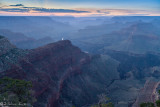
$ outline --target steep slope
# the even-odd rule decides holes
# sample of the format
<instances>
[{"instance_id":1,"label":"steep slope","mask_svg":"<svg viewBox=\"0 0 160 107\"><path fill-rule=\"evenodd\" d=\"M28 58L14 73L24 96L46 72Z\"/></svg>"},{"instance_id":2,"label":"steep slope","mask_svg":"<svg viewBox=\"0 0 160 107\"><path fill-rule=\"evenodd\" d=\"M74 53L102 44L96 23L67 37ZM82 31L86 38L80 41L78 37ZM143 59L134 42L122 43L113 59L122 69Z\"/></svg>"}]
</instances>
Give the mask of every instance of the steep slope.
<instances>
[{"instance_id":1,"label":"steep slope","mask_svg":"<svg viewBox=\"0 0 160 107\"><path fill-rule=\"evenodd\" d=\"M128 53L129 52L113 51L108 51L105 53L109 55L113 58L122 63L119 64L118 70L120 74L121 78L126 78L130 75L126 74L131 71L133 74L135 78L140 79L141 79L147 76L154 76L154 72L150 72L150 70L147 71L147 69L151 68L155 66L160 66L160 55L155 53L138 54ZM157 73L158 75L158 72Z\"/></svg>"},{"instance_id":2,"label":"steep slope","mask_svg":"<svg viewBox=\"0 0 160 107\"><path fill-rule=\"evenodd\" d=\"M158 93L156 91L157 86L158 88L159 82L157 82L149 80L148 82L147 80L144 86L145 87L140 90L140 94L138 96L134 104L133 103L133 107L137 107L143 102L150 102L155 103L158 99Z\"/></svg>"},{"instance_id":3,"label":"steep slope","mask_svg":"<svg viewBox=\"0 0 160 107\"><path fill-rule=\"evenodd\" d=\"M139 54L135 54L126 52L116 51L109 51L105 53L109 55L113 58L120 62L118 68L117 66L117 70L120 74L120 76L121 80L115 81L108 87L110 97L113 99L113 102L117 102L116 105L116 107L132 107L132 106L134 102L134 107L139 107L139 104L145 102L145 101L149 102L153 102L154 99L155 101L155 96L156 88L158 87L160 78L160 55L155 53Z\"/></svg>"},{"instance_id":4,"label":"steep slope","mask_svg":"<svg viewBox=\"0 0 160 107\"><path fill-rule=\"evenodd\" d=\"M46 99L41 99L42 96L42 98L48 94L49 94L46 100L48 101L47 107L51 106L52 107L60 105L68 106L75 105L78 107L81 107L82 105L91 104L98 101L97 96L97 95L105 91L104 87L108 84L114 79L118 79L119 77L118 73L116 70L117 62L109 58L112 62L110 62L112 66L107 65L106 60L102 61L101 57L99 56L95 57L91 57L90 55L84 53L78 48L73 46L70 41L61 41L56 43L47 45L30 51L28 55L28 59L29 61L37 70L47 74L50 78L51 82L48 86L49 86L44 93L39 95L38 99L42 102L46 101L44 100ZM38 104L38 106L42 106L42 104ZM112 74L113 75L108 75L108 73Z\"/></svg>"},{"instance_id":5,"label":"steep slope","mask_svg":"<svg viewBox=\"0 0 160 107\"><path fill-rule=\"evenodd\" d=\"M17 48L15 46L10 44L10 43L7 39L2 36L0 38L0 55L6 54L8 52L12 49Z\"/></svg>"},{"instance_id":6,"label":"steep slope","mask_svg":"<svg viewBox=\"0 0 160 107\"><path fill-rule=\"evenodd\" d=\"M0 57L6 58L7 57L11 60L7 61L5 58L4 61L6 61L5 65L7 65L11 62L13 62L8 68L8 66L4 69L1 70L1 77L6 76L15 78L24 79L32 81L34 87L33 88L37 101L34 106L37 107L45 107L43 106L52 107L65 106L69 107L75 105L78 107L85 105L94 103L98 101L97 95L103 93L107 90L104 88L111 83L114 79L119 79L119 75L116 69L119 63L108 56L91 56L83 52L78 48L72 45L70 41L66 40L67 41L61 41L54 43L35 49L27 51L21 50L16 48L15 52L11 51L8 51L8 55L7 53ZM14 59L11 57L16 55L20 56ZM2 64L0 68L5 67ZM8 48L13 46L12 45L10 45ZM8 43L8 41L5 42Z\"/></svg>"},{"instance_id":7,"label":"steep slope","mask_svg":"<svg viewBox=\"0 0 160 107\"><path fill-rule=\"evenodd\" d=\"M26 52L26 51L16 48L17 47L13 45L8 41L9 40L3 37L1 37L0 42L0 72L10 69L12 65L14 65L18 63L19 58L22 58L20 57L25 56Z\"/></svg>"},{"instance_id":8,"label":"steep slope","mask_svg":"<svg viewBox=\"0 0 160 107\"><path fill-rule=\"evenodd\" d=\"M81 107L83 106L87 107L98 102L99 98L97 96L101 94L105 94L110 97L112 101L115 105L115 107L126 107L130 106L135 102L138 95L144 95L140 90L148 79L153 78L157 81L159 81L160 73L160 55L155 53L149 54L136 54L124 52L110 51L106 52L107 55L90 55L81 51L78 47L73 46L70 41L66 40L53 43L35 49L29 50L24 50L16 48L14 45L10 44L7 38L1 37L0 42L2 47L0 53L0 77L8 76L13 78L17 78L32 81L33 85L34 95L37 99L37 101L34 105L34 107L70 107L74 105L77 107ZM156 88L152 88L149 92L153 92Z\"/></svg>"}]
</instances>

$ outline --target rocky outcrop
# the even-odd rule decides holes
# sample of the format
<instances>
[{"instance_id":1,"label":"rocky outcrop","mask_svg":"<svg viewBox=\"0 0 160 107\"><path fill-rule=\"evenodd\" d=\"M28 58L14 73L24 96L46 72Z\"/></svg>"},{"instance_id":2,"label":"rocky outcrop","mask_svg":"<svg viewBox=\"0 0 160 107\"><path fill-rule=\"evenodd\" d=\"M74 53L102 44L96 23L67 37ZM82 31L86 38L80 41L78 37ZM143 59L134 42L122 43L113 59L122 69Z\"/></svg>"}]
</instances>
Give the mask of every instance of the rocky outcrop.
<instances>
[{"instance_id":1,"label":"rocky outcrop","mask_svg":"<svg viewBox=\"0 0 160 107\"><path fill-rule=\"evenodd\" d=\"M83 52L78 48L72 45L70 41L66 40L46 45L45 46L30 50L26 50L26 51L18 49L14 47L14 51L9 51L10 48L7 48L9 54L4 54L2 58L4 58L5 64L1 65L2 68L5 65L10 65L2 69L0 77L7 76L14 78L25 79L33 82L33 86L34 94L38 101L33 105L36 107L57 107L62 106L69 107L75 105L78 107L85 105L94 103L98 101L97 95L102 93L106 91L105 87L111 83L113 79L118 79L119 75L116 69L117 65L118 67L118 62L117 62L108 56L102 56L98 55L96 56L92 56ZM110 61L108 63L114 66L109 66L106 61ZM6 60L7 56L10 60ZM16 56L15 58L14 60L14 56Z\"/></svg>"},{"instance_id":2,"label":"rocky outcrop","mask_svg":"<svg viewBox=\"0 0 160 107\"><path fill-rule=\"evenodd\" d=\"M51 91L50 93L50 97L47 98L47 102L48 102L47 106L49 107L56 106L57 104L57 102L60 96L60 93L63 88L64 81L71 76L77 75L81 73L82 72L81 69L83 64L89 63L90 57L82 52L76 47L72 46L70 41L61 41L56 43L47 45L43 47L38 48L30 51L30 52L27 57L28 57L29 62L34 65L34 67L38 69L39 73L40 72L46 73L51 80L51 82L48 86L48 88L45 87L41 93L37 93L37 95L40 95L47 90L47 89Z\"/></svg>"},{"instance_id":3,"label":"rocky outcrop","mask_svg":"<svg viewBox=\"0 0 160 107\"><path fill-rule=\"evenodd\" d=\"M9 42L8 39L4 38L1 38L0 41L0 56L7 53L8 52L13 49L16 48L16 47Z\"/></svg>"},{"instance_id":4,"label":"rocky outcrop","mask_svg":"<svg viewBox=\"0 0 160 107\"><path fill-rule=\"evenodd\" d=\"M0 77L8 76L14 78L23 79L27 80L32 81L33 85L34 95L37 99L37 101L34 105L34 107L70 107L74 105L77 107L88 106L97 103L99 99L98 99L97 95L101 94L105 94L111 98L116 107L128 107L134 103L139 93L143 94L144 93L149 91L151 96L153 95L152 92L155 92L155 88L149 90L146 85L146 89L148 91L142 92L138 90L144 86L144 82L148 79L145 77L155 77L158 81L159 65L159 55L147 54L136 54L121 52L110 51L105 54L109 55L90 55L81 51L78 47L73 46L70 41L66 40L61 41L49 44L35 49L29 50L22 50L15 47L14 45L10 44L8 40L4 38L0 39L2 47L2 52L3 52L0 56ZM152 87L153 84L147 85Z\"/></svg>"},{"instance_id":5,"label":"rocky outcrop","mask_svg":"<svg viewBox=\"0 0 160 107\"><path fill-rule=\"evenodd\" d=\"M148 82L147 80L144 86L145 87L141 89L137 98L135 102L132 107L139 107L140 104L146 102L150 102L155 103L156 100L158 100L157 97L158 99L157 95L158 96L156 92L156 89L160 83L160 82L157 82L152 80L148 80Z\"/></svg>"},{"instance_id":6,"label":"rocky outcrop","mask_svg":"<svg viewBox=\"0 0 160 107\"><path fill-rule=\"evenodd\" d=\"M3 38L0 39L0 72L2 72L11 68L11 66L18 64L19 58L22 58L20 57L25 56L26 52L27 51L23 50L17 48L8 41L8 39L7 39L3 37Z\"/></svg>"}]
</instances>

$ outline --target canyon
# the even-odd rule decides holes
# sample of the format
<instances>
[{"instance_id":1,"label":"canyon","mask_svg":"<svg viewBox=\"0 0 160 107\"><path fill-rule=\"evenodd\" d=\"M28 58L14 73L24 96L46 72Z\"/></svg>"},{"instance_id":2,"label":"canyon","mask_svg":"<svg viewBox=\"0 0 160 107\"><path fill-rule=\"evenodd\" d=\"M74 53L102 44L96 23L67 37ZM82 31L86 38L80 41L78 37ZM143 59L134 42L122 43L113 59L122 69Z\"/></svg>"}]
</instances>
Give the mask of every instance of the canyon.
<instances>
[{"instance_id":1,"label":"canyon","mask_svg":"<svg viewBox=\"0 0 160 107\"><path fill-rule=\"evenodd\" d=\"M104 94L111 99L115 107L125 107L132 106L136 101L143 102L137 99L144 98L145 92L141 91L143 87L149 88L153 86L148 84L148 87L144 84L151 78L155 78L151 82L158 81L160 73L160 68L159 70L160 62L160 55L155 53L141 54L136 54L118 51L108 51L103 54L90 54L82 51L77 47L73 45L69 40L64 40L52 43L33 49L28 50L20 49L15 46L9 42L9 40L4 37L1 37L0 42L0 76L1 78L6 76L19 79L24 79L30 81L32 81L33 85L34 95L38 101L34 105L34 107L69 107L73 106L80 107L86 107L93 104L98 103L99 100L97 96L101 94ZM155 91L155 88L151 88L154 89L149 92ZM140 98L137 96L141 94ZM150 99L146 100L150 102Z\"/></svg>"}]
</instances>

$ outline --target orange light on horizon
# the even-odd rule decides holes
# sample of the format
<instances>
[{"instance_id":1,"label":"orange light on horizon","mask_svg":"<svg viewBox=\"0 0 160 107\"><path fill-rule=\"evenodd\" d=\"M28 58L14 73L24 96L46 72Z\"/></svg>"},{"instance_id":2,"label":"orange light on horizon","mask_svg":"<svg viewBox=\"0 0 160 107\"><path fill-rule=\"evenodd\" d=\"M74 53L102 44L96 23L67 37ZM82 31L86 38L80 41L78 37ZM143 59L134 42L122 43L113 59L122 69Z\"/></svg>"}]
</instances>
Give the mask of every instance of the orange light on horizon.
<instances>
[{"instance_id":1,"label":"orange light on horizon","mask_svg":"<svg viewBox=\"0 0 160 107\"><path fill-rule=\"evenodd\" d=\"M98 16L126 16L137 15L152 16L160 16L160 13L158 12L147 11L135 10L137 11L133 10L117 9L75 9L73 10L82 11L90 11L87 13L66 13L58 12L60 13L56 12L58 13L50 12L42 12L31 10L28 12L10 12L0 11L0 15L3 16L67 16L82 17Z\"/></svg>"}]
</instances>

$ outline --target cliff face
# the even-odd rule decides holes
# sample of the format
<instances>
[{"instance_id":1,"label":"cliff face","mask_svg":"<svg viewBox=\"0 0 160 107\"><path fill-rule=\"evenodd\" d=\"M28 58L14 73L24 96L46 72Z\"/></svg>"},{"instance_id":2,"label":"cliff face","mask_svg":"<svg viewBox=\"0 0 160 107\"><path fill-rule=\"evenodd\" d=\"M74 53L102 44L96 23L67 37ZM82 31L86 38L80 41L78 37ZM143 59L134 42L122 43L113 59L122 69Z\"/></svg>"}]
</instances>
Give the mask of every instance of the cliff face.
<instances>
[{"instance_id":1,"label":"cliff face","mask_svg":"<svg viewBox=\"0 0 160 107\"><path fill-rule=\"evenodd\" d=\"M44 88L35 87L37 91L36 96L38 96L45 97L41 94L48 95L46 101L48 102L47 106L49 107L58 106L59 100L61 94L61 90L63 90L63 87L64 81L72 76L78 75L82 73L82 66L90 62L90 57L82 52L77 47L71 46L73 45L69 42L71 41L61 41L56 43L47 45L43 47L38 48L30 51L30 52L27 57L29 62L36 68L38 72L40 72L45 73L49 81L47 81L47 85L45 82L44 87ZM25 72L31 71L30 69ZM42 106L42 104L37 105L40 106ZM42 81L45 79L41 79ZM42 99L43 101L45 100L43 99Z\"/></svg>"},{"instance_id":2,"label":"cliff face","mask_svg":"<svg viewBox=\"0 0 160 107\"><path fill-rule=\"evenodd\" d=\"M15 46L10 44L10 43L6 38L2 37L0 40L0 56L7 53L8 52L13 49L16 48Z\"/></svg>"},{"instance_id":3,"label":"cliff face","mask_svg":"<svg viewBox=\"0 0 160 107\"><path fill-rule=\"evenodd\" d=\"M154 78L153 81L159 81L160 69L160 63L159 54L145 54L147 55L139 54L134 54L122 52L112 51L107 52L108 55L94 55L92 56L88 54L83 52L78 48L72 45L70 41L66 40L53 43L35 49L29 50L22 50L15 47L14 45L10 44L8 40L2 37L0 40L1 47L0 56L0 78L7 76L14 78L24 79L27 80L32 81L33 85L34 95L37 99L37 101L34 105L34 107L70 107L74 105L77 107L90 106L98 102L98 95L105 94L112 99L112 101L115 105L115 107L127 107L132 104L136 101L138 101L138 105L143 100L136 100L140 94L143 98L144 92L139 90L144 86L146 80ZM152 93L152 90L148 91ZM150 99L146 100L149 101Z\"/></svg>"},{"instance_id":4,"label":"cliff face","mask_svg":"<svg viewBox=\"0 0 160 107\"><path fill-rule=\"evenodd\" d=\"M148 82L147 80L143 88L141 89L139 94L134 104L133 103L133 107L139 107L139 105L143 102L150 102L154 103L158 100L158 96L159 96L157 92L156 91L157 88L159 84L159 82L155 82L155 81L148 80Z\"/></svg>"},{"instance_id":5,"label":"cliff face","mask_svg":"<svg viewBox=\"0 0 160 107\"><path fill-rule=\"evenodd\" d=\"M25 72L32 72L36 70L37 70L38 73L43 73L41 74L45 77L40 77L40 82L38 87L37 84L38 86L37 80L34 88L37 90L35 94L36 94L39 103L35 104L35 106L44 106L44 105L48 107L65 106L70 106L75 105L78 107L80 107L87 104L91 104L98 101L97 95L102 93L106 91L104 87L108 84L114 79L118 79L119 78L118 73L114 67L113 68L108 65L106 61L108 60L112 60L108 57L104 56L103 61L101 58L102 56L95 56L93 57L83 52L78 48L72 45L70 41L61 41L59 42L47 45L46 46L31 50L27 56L27 60L32 64L30 65L34 67L31 69L32 67L28 66ZM112 63L111 61L110 65L118 66L117 62L113 60ZM114 74L112 76L107 73ZM32 80L31 76L28 77ZM35 74L32 73L34 77ZM43 80L44 84L42 85ZM26 67L26 65L23 66Z\"/></svg>"},{"instance_id":6,"label":"cliff face","mask_svg":"<svg viewBox=\"0 0 160 107\"><path fill-rule=\"evenodd\" d=\"M18 62L19 58L23 57L26 53L26 51L22 50L17 48L8 41L9 40L3 37L0 39L0 72L7 70L11 68L11 66L18 64Z\"/></svg>"},{"instance_id":7,"label":"cliff face","mask_svg":"<svg viewBox=\"0 0 160 107\"><path fill-rule=\"evenodd\" d=\"M116 68L119 63L107 56L100 56L98 55L93 57L83 52L78 48L72 45L70 41L66 40L65 41L61 41L37 48L38 49L26 50L26 51L18 49L13 46L7 41L3 44L9 44L6 53L4 50L0 58L2 58L3 65L0 66L1 70L1 77L5 76L9 76L9 77L29 80L33 82L33 90L35 91L35 95L37 99L37 101L34 106L37 107L55 107L62 106L69 107L76 104L76 107L80 107L87 104L91 104L98 101L97 95L102 93L106 91L104 87L105 87L114 79L119 79L118 71L117 73ZM110 67L106 62L110 60ZM6 60L6 56L9 60ZM4 69L4 65L6 66Z\"/></svg>"}]
</instances>

